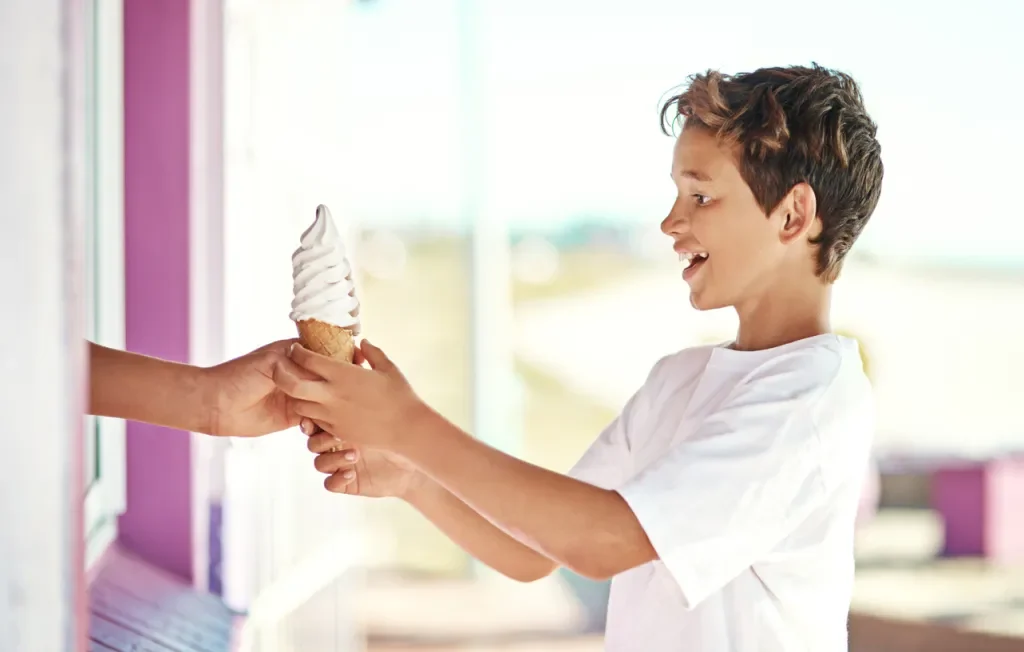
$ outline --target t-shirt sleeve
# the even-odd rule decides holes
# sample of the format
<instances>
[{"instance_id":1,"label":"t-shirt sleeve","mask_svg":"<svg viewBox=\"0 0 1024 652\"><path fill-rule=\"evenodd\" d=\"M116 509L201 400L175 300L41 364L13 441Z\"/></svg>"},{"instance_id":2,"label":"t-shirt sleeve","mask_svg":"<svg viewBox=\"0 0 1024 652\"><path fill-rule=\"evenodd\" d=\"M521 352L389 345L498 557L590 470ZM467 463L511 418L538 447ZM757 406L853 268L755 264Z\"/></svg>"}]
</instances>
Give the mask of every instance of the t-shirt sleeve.
<instances>
[{"instance_id":1,"label":"t-shirt sleeve","mask_svg":"<svg viewBox=\"0 0 1024 652\"><path fill-rule=\"evenodd\" d=\"M692 609L771 551L824 500L817 431L814 423L813 408L839 370L839 354L826 348L779 358L746 377L694 431L659 460L633 477L618 491L632 509L659 556L680 587L687 607Z\"/></svg>"},{"instance_id":2,"label":"t-shirt sleeve","mask_svg":"<svg viewBox=\"0 0 1024 652\"><path fill-rule=\"evenodd\" d=\"M631 410L637 399L635 393L624 408L622 413L606 427L567 474L576 479L602 488L611 490L621 486L628 476L630 447L627 431Z\"/></svg>"},{"instance_id":3,"label":"t-shirt sleeve","mask_svg":"<svg viewBox=\"0 0 1024 652\"><path fill-rule=\"evenodd\" d=\"M569 476L604 489L613 490L622 486L628 479L632 473L630 431L647 408L653 383L657 381L659 369L665 364L665 357L653 367L644 385L628 400L621 413L606 427L569 472Z\"/></svg>"}]
</instances>

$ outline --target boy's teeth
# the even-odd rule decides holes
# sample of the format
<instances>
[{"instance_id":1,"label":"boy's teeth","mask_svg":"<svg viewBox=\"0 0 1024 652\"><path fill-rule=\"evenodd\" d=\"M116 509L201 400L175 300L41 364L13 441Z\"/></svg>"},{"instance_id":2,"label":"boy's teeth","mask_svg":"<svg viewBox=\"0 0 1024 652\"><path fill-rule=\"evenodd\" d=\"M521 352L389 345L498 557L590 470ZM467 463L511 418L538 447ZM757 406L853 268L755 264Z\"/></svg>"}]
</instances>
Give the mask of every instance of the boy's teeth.
<instances>
[{"instance_id":1,"label":"boy's teeth","mask_svg":"<svg viewBox=\"0 0 1024 652\"><path fill-rule=\"evenodd\" d=\"M701 261L707 258L707 253L694 253L684 252L679 254L680 263L681 262L688 266L692 264L696 261Z\"/></svg>"}]
</instances>

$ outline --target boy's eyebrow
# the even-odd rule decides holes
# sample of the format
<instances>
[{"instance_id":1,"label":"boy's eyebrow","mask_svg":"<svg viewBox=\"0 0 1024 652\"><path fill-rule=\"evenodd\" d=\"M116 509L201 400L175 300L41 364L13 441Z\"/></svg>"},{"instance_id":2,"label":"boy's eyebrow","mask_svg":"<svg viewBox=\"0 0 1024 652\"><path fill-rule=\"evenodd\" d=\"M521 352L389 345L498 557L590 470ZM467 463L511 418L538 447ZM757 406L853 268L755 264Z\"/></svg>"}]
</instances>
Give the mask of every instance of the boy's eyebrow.
<instances>
[{"instance_id":1,"label":"boy's eyebrow","mask_svg":"<svg viewBox=\"0 0 1024 652\"><path fill-rule=\"evenodd\" d=\"M712 181L711 177L701 171L697 170L688 169L681 172L681 176L686 177L693 179L697 181L706 182Z\"/></svg>"}]
</instances>

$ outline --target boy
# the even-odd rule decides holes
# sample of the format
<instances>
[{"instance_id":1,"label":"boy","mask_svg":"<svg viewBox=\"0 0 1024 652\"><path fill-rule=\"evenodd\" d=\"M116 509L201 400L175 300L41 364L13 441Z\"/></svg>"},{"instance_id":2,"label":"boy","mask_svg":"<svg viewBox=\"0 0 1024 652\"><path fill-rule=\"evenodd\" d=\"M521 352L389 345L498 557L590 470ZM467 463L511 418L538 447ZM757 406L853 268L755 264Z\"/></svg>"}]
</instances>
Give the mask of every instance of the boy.
<instances>
[{"instance_id":1,"label":"boy","mask_svg":"<svg viewBox=\"0 0 1024 652\"><path fill-rule=\"evenodd\" d=\"M455 427L424 405L382 351L364 341L362 352L371 369L335 363L297 347L274 371L279 388L294 399L294 409L327 431L309 439L329 490L364 495L401 495L469 552L508 576L528 582L562 565L591 578L613 578L605 643L609 651L845 651L846 621L853 583L853 525L873 432L872 398L855 342L829 333L829 295L846 255L877 205L883 174L879 144L855 82L846 75L815 66L763 69L730 77L714 72L698 75L662 109L663 125L682 119L671 171L679 195L661 227L681 259L692 305L701 310L731 306L739 315L739 331L732 343L687 349L659 360L647 380L566 477L495 451ZM333 435L356 446L332 454Z\"/></svg>"}]
</instances>

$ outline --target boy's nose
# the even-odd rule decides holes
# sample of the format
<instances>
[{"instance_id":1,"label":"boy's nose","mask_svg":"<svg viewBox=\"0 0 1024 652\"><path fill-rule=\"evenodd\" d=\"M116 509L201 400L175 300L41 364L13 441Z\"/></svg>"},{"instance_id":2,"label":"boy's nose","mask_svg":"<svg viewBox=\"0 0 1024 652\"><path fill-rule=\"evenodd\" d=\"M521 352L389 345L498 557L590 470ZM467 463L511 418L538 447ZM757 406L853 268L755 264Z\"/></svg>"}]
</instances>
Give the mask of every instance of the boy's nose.
<instances>
[{"instance_id":1,"label":"boy's nose","mask_svg":"<svg viewBox=\"0 0 1024 652\"><path fill-rule=\"evenodd\" d=\"M661 229L664 234L672 237L680 235L686 231L685 219L682 216L678 200L676 200L667 216L661 221Z\"/></svg>"},{"instance_id":2,"label":"boy's nose","mask_svg":"<svg viewBox=\"0 0 1024 652\"><path fill-rule=\"evenodd\" d=\"M665 235L672 236L672 215L671 213L663 219L660 226L661 230Z\"/></svg>"}]
</instances>

